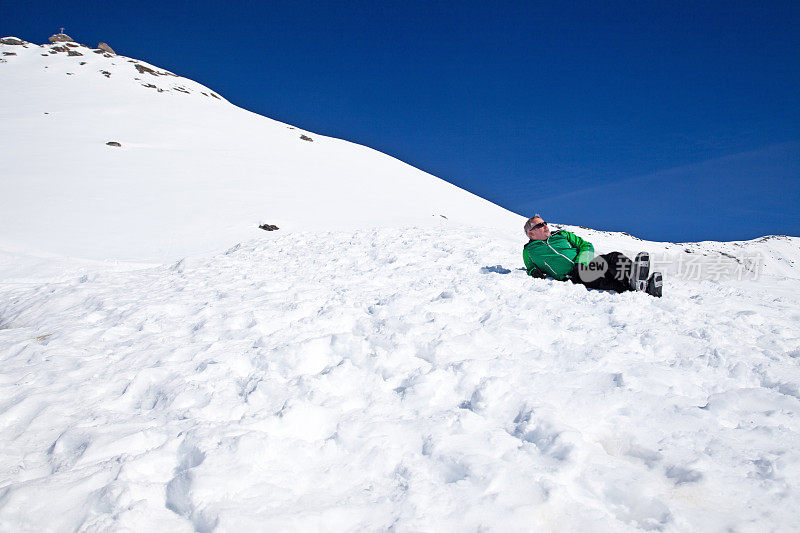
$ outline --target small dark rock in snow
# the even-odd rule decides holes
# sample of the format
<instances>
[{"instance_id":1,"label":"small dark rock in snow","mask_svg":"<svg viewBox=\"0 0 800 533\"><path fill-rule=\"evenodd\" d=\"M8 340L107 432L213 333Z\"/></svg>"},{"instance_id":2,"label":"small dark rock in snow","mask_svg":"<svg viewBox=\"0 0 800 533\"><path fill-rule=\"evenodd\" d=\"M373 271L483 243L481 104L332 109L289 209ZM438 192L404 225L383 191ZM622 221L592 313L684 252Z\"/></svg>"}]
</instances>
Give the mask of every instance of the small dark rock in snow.
<instances>
[{"instance_id":1,"label":"small dark rock in snow","mask_svg":"<svg viewBox=\"0 0 800 533\"><path fill-rule=\"evenodd\" d=\"M300 136L300 139L306 141L313 142L313 139L303 134L303 135Z\"/></svg>"},{"instance_id":2,"label":"small dark rock in snow","mask_svg":"<svg viewBox=\"0 0 800 533\"><path fill-rule=\"evenodd\" d=\"M8 45L22 45L26 42L14 37L5 37L1 39L0 38L0 43Z\"/></svg>"},{"instance_id":3,"label":"small dark rock in snow","mask_svg":"<svg viewBox=\"0 0 800 533\"><path fill-rule=\"evenodd\" d=\"M116 147L121 147L121 144L118 142L114 141L110 141L106 143L106 145Z\"/></svg>"},{"instance_id":4,"label":"small dark rock in snow","mask_svg":"<svg viewBox=\"0 0 800 533\"><path fill-rule=\"evenodd\" d=\"M68 52L68 56L81 56L84 55L79 52L73 50L69 50Z\"/></svg>"},{"instance_id":5,"label":"small dark rock in snow","mask_svg":"<svg viewBox=\"0 0 800 533\"><path fill-rule=\"evenodd\" d=\"M3 55L6 56L15 56L18 55L14 52L3 52Z\"/></svg>"},{"instance_id":6,"label":"small dark rock in snow","mask_svg":"<svg viewBox=\"0 0 800 533\"><path fill-rule=\"evenodd\" d=\"M111 73L108 71L102 70L101 73L108 78L110 78Z\"/></svg>"},{"instance_id":7,"label":"small dark rock in snow","mask_svg":"<svg viewBox=\"0 0 800 533\"><path fill-rule=\"evenodd\" d=\"M261 229L267 231L274 231L279 229L279 227L275 225L267 224L263 224L258 227Z\"/></svg>"}]
</instances>

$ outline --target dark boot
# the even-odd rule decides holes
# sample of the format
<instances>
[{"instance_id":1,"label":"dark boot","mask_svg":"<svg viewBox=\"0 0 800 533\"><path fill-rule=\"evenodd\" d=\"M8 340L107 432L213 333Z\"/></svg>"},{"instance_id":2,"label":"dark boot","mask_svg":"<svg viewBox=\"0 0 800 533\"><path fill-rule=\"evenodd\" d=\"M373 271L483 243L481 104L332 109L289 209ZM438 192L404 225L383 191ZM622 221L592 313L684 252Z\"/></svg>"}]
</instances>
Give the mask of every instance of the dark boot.
<instances>
[{"instance_id":1,"label":"dark boot","mask_svg":"<svg viewBox=\"0 0 800 533\"><path fill-rule=\"evenodd\" d=\"M661 272L654 272L650 277L647 283L646 292L652 296L659 298L662 297L663 279Z\"/></svg>"},{"instance_id":2,"label":"dark boot","mask_svg":"<svg viewBox=\"0 0 800 533\"><path fill-rule=\"evenodd\" d=\"M648 252L640 252L636 257L633 264L630 280L631 290L642 291L647 290L648 284L648 278L650 267L650 258Z\"/></svg>"}]
</instances>

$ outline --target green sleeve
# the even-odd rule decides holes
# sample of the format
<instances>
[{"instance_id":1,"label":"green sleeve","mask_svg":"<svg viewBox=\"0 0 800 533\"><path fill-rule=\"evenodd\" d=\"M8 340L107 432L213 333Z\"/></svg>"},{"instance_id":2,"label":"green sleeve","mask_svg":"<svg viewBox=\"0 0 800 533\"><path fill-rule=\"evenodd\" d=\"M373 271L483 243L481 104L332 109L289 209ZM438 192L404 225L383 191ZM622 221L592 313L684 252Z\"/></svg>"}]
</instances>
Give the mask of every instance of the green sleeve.
<instances>
[{"instance_id":1,"label":"green sleeve","mask_svg":"<svg viewBox=\"0 0 800 533\"><path fill-rule=\"evenodd\" d=\"M526 269L527 274L536 278L541 278L545 277L545 273L537 266L530 256L527 249L523 249L523 257Z\"/></svg>"},{"instance_id":2,"label":"green sleeve","mask_svg":"<svg viewBox=\"0 0 800 533\"><path fill-rule=\"evenodd\" d=\"M530 274L531 276L532 270L536 269L536 265L530 257L527 249L523 249L523 257L526 269L526 270L529 276Z\"/></svg>"},{"instance_id":3,"label":"green sleeve","mask_svg":"<svg viewBox=\"0 0 800 533\"><path fill-rule=\"evenodd\" d=\"M586 264L594 258L594 249L591 243L568 231L563 231L569 243L579 250L575 261L578 263Z\"/></svg>"}]
</instances>

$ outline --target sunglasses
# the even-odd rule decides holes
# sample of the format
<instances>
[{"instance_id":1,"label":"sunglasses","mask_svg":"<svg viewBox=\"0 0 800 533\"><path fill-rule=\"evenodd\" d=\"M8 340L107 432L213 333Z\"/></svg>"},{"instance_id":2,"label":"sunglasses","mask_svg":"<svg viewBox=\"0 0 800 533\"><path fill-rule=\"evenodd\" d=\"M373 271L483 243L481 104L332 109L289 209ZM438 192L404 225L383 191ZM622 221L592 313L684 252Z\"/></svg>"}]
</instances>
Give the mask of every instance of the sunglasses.
<instances>
[{"instance_id":1,"label":"sunglasses","mask_svg":"<svg viewBox=\"0 0 800 533\"><path fill-rule=\"evenodd\" d=\"M545 222L541 222L531 227L531 231L536 230L548 224Z\"/></svg>"}]
</instances>

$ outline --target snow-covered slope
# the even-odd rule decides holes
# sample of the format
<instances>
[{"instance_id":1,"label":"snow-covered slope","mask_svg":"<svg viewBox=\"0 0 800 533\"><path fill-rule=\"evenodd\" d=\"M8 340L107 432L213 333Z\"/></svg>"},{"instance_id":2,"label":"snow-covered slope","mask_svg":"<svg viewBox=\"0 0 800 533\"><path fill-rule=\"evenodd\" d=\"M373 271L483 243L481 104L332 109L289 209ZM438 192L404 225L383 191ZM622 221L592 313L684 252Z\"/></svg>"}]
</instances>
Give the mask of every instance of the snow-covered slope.
<instances>
[{"instance_id":1,"label":"snow-covered slope","mask_svg":"<svg viewBox=\"0 0 800 533\"><path fill-rule=\"evenodd\" d=\"M0 44L0 113L4 134L0 149L3 166L0 182L0 247L30 250L100 260L163 261L221 248L259 234L259 223L277 224L282 231L298 229L351 229L363 226L468 224L483 227L503 227L522 218L472 194L373 149L300 130L233 106L210 89L141 61L97 52L73 42L42 46L29 43L22 45Z\"/></svg>"},{"instance_id":2,"label":"snow-covered slope","mask_svg":"<svg viewBox=\"0 0 800 533\"><path fill-rule=\"evenodd\" d=\"M30 45L3 45L0 67L0 113L4 128L0 193L0 531L798 531L800 500L800 238L773 236L746 242L653 243L624 234L565 226L592 242L598 252L648 250L665 277L664 299L638 293L614 294L526 276L521 267L522 218L373 150L292 128L234 107L208 89L147 64L61 44L62 51ZM255 229L262 221L282 227L273 233Z\"/></svg>"}]
</instances>

